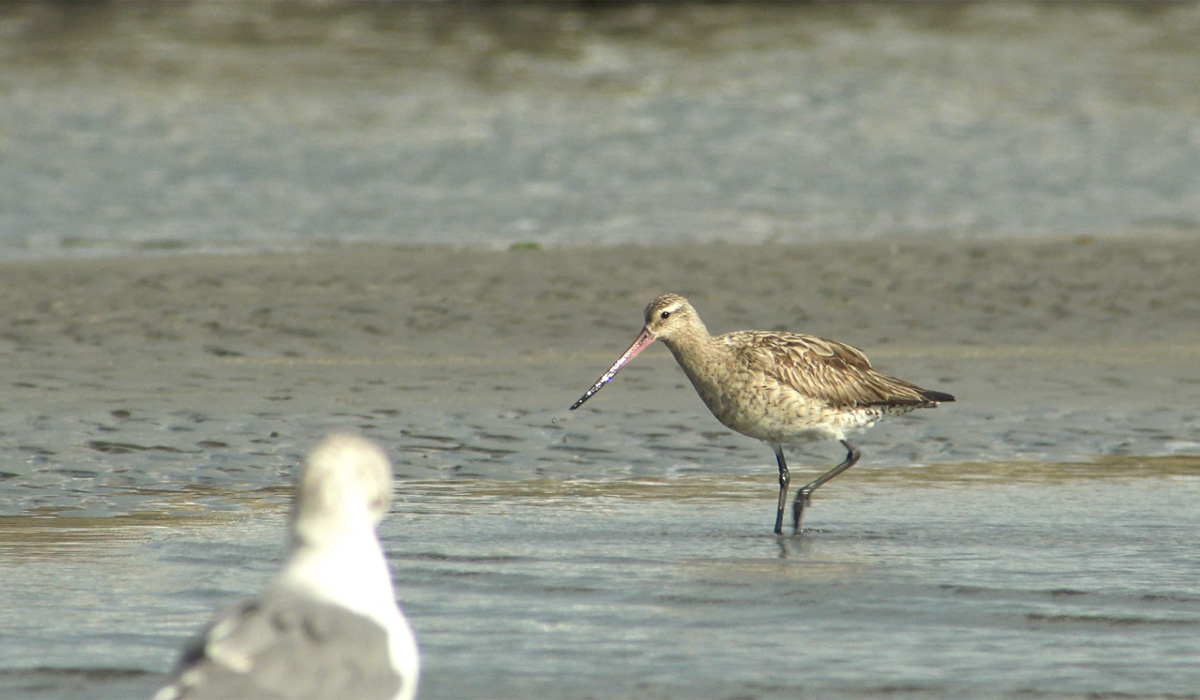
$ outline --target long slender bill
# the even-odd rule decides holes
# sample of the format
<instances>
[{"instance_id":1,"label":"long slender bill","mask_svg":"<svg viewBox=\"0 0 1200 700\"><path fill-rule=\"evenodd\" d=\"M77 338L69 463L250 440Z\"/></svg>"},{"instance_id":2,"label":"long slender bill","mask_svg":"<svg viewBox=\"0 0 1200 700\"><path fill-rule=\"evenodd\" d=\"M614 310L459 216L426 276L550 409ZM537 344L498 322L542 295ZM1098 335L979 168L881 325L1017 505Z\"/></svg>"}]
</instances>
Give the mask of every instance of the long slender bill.
<instances>
[{"instance_id":1,"label":"long slender bill","mask_svg":"<svg viewBox=\"0 0 1200 700\"><path fill-rule=\"evenodd\" d=\"M629 347L607 371L598 379L586 393L571 406L570 410L576 409L602 388L631 360L655 340L655 336L648 329L644 328Z\"/></svg>"}]
</instances>

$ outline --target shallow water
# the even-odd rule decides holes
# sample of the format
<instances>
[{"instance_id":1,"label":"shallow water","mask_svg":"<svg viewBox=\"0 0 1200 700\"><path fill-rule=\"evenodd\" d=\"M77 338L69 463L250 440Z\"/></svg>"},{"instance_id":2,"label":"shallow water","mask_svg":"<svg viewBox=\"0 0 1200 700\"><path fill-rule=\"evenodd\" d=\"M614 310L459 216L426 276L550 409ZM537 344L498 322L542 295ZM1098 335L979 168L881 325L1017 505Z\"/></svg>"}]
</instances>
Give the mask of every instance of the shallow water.
<instances>
[{"instance_id":1,"label":"shallow water","mask_svg":"<svg viewBox=\"0 0 1200 700\"><path fill-rule=\"evenodd\" d=\"M1200 559L1194 546L1200 490L1200 269L1195 6L1018 4L834 6L630 6L606 11L526 9L519 23L488 12L475 19L429 7L194 4L174 12L27 3L0 8L0 273L0 581L0 697L146 697L215 608L260 590L279 566L291 470L324 433L348 429L380 441L396 464L398 498L382 530L401 600L423 647L422 697L1200 697ZM882 424L858 440L863 462L819 491L801 537L774 537L775 465L769 449L716 424L663 348L651 348L579 412L566 410L636 334L643 304L663 290L687 293L714 331L767 327L816 333L858 344L884 370L957 396L958 402ZM796 482L841 459L836 443L788 449Z\"/></svg>"},{"instance_id":2,"label":"shallow water","mask_svg":"<svg viewBox=\"0 0 1200 700\"><path fill-rule=\"evenodd\" d=\"M46 360L34 383L49 391L13 388L29 413L6 411L5 440L29 458L6 479L0 569L6 592L0 695L13 698L146 696L214 608L260 589L275 571L282 551L289 472L318 434L348 428L378 439L397 462L398 499L381 529L401 599L425 654L422 697L1072 697L1090 693L1142 697L1191 697L1200 678L1200 562L1192 537L1200 523L1200 459L1192 411L1200 384L1169 380L1192 367L1163 352L1153 370L1117 351L1072 361L1071 392L1043 379L1064 374L1053 355L1021 358L1022 375L994 352L954 357L954 375L934 384L959 394L959 402L882 424L860 439L864 463L820 490L800 538L771 535L776 486L769 448L723 430L706 412L664 350L651 350L581 411L564 410L613 354L589 351L553 364L498 360L274 362L233 357L109 367L84 386L68 382L80 369ZM788 450L797 480L841 458L835 444ZM926 359L899 353L876 360L917 378L937 376ZM1026 397L971 398L1008 380ZM163 389L171 377L203 376L183 392ZM1131 391L1105 377L1156 376ZM1160 406L1156 386L1171 387L1179 402Z\"/></svg>"},{"instance_id":3,"label":"shallow water","mask_svg":"<svg viewBox=\"0 0 1200 700\"><path fill-rule=\"evenodd\" d=\"M400 595L422 643L424 697L863 697L1071 697L1090 693L1140 697L1191 697L1200 679L1200 563L1191 538L1199 525L1200 458L1115 459L1093 464L991 463L860 471L821 491L810 516L814 529L795 539L771 536L772 475L585 480L406 482L382 531ZM55 670L0 673L5 697L71 697L85 676L89 698L147 694L172 653L217 604L263 585L272 573L285 520L282 497L215 494L244 506L223 518L191 512L146 523L110 518L65 522L52 534L31 518L4 522L6 594L26 616L9 624L0 648L11 668L30 664ZM85 669L114 669L88 677Z\"/></svg>"}]
</instances>

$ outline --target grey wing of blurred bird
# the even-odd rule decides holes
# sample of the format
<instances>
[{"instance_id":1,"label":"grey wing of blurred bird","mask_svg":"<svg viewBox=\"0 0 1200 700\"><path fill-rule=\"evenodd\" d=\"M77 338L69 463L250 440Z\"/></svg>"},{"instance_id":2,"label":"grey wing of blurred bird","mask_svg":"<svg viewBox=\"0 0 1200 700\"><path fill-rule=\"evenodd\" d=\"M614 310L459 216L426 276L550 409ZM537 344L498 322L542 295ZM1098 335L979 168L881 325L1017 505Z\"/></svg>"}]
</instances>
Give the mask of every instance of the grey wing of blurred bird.
<instances>
[{"instance_id":1,"label":"grey wing of blurred bird","mask_svg":"<svg viewBox=\"0 0 1200 700\"><path fill-rule=\"evenodd\" d=\"M284 595L258 598L241 603L222 614L184 654L173 685L155 697L196 699L261 698L393 698L413 679L401 678L390 659L387 631L376 622L339 606L302 597Z\"/></svg>"}]
</instances>

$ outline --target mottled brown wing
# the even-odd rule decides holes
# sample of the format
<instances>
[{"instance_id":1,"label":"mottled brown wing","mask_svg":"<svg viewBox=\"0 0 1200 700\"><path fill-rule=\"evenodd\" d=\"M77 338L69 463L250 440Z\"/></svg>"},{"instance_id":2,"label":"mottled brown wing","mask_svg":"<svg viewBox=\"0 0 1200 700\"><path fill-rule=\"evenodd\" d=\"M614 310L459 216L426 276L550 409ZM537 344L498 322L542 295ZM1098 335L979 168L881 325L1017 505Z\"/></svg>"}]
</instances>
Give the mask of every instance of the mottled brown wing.
<instances>
[{"instance_id":1,"label":"mottled brown wing","mask_svg":"<svg viewBox=\"0 0 1200 700\"><path fill-rule=\"evenodd\" d=\"M756 332L729 334L739 349L739 359L750 371L759 372L782 385L836 408L875 406L921 406L933 403L918 386L875 370L861 351L847 344L803 334Z\"/></svg>"}]
</instances>

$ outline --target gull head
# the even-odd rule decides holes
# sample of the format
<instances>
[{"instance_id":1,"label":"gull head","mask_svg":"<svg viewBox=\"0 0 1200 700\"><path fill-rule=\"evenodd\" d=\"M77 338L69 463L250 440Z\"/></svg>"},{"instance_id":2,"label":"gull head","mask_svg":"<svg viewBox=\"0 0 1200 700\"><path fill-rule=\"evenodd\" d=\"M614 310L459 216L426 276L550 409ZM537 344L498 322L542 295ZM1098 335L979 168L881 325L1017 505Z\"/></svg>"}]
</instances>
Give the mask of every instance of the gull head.
<instances>
[{"instance_id":1,"label":"gull head","mask_svg":"<svg viewBox=\"0 0 1200 700\"><path fill-rule=\"evenodd\" d=\"M310 523L317 527L342 529L353 528L363 523L373 530L390 507L393 487L393 472L388 458L380 448L364 438L348 435L334 435L325 439L312 451L298 474L292 514L293 526L298 530Z\"/></svg>"}]
</instances>

